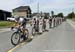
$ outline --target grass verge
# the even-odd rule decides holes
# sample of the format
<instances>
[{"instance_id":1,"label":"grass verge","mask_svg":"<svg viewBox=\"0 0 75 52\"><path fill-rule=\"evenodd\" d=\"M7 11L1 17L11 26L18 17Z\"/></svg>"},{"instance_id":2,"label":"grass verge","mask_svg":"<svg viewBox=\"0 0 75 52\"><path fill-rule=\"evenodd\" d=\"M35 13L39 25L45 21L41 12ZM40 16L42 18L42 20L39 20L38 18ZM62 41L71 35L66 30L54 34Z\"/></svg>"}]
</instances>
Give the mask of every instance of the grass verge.
<instances>
[{"instance_id":1,"label":"grass verge","mask_svg":"<svg viewBox=\"0 0 75 52\"><path fill-rule=\"evenodd\" d=\"M8 21L0 21L0 28L10 27L13 26L14 22Z\"/></svg>"}]
</instances>

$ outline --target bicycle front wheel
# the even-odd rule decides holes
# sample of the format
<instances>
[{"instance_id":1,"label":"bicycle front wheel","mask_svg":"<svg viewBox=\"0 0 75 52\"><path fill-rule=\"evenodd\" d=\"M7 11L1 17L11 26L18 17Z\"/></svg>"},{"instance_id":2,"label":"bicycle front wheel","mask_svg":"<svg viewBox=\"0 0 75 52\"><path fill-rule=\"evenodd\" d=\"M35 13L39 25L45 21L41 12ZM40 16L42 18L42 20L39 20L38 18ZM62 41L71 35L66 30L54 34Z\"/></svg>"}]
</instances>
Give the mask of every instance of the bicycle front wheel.
<instances>
[{"instance_id":1,"label":"bicycle front wheel","mask_svg":"<svg viewBox=\"0 0 75 52\"><path fill-rule=\"evenodd\" d=\"M20 33L14 32L11 37L11 43L15 46L19 44L20 42L20 37L21 39Z\"/></svg>"}]
</instances>

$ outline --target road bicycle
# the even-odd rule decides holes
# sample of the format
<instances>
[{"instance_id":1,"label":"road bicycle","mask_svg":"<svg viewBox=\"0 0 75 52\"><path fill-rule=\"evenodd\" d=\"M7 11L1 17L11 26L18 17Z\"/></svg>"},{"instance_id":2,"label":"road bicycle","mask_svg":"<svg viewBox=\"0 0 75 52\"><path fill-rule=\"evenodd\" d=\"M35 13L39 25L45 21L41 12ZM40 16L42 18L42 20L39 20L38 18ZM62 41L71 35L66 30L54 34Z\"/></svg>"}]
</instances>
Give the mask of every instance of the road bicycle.
<instances>
[{"instance_id":1,"label":"road bicycle","mask_svg":"<svg viewBox=\"0 0 75 52\"><path fill-rule=\"evenodd\" d=\"M21 39L26 40L29 38L29 33L28 29L25 29L23 33L21 30L22 29L16 28L10 28L14 31L13 34L11 36L11 43L16 46L17 45L21 42Z\"/></svg>"}]
</instances>

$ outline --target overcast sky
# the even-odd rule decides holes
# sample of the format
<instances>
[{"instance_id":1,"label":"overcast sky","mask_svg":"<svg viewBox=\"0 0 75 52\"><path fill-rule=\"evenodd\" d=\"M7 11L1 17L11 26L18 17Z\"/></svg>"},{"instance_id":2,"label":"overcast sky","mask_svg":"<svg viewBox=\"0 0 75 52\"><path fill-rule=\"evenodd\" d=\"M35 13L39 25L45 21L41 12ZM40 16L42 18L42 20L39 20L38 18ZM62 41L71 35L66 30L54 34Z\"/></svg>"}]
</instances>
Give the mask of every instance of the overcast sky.
<instances>
[{"instance_id":1,"label":"overcast sky","mask_svg":"<svg viewBox=\"0 0 75 52\"><path fill-rule=\"evenodd\" d=\"M71 12L72 12L72 8L75 13L75 0L0 0L0 9L8 11L13 11L11 10L19 6L23 6L24 4L24 6L29 5L31 7L32 11L33 12L37 12L37 4L39 1L39 7L40 11L45 12L49 12L49 14L52 10L53 12L54 10L55 14L62 12L65 14L63 15L66 15Z\"/></svg>"}]
</instances>

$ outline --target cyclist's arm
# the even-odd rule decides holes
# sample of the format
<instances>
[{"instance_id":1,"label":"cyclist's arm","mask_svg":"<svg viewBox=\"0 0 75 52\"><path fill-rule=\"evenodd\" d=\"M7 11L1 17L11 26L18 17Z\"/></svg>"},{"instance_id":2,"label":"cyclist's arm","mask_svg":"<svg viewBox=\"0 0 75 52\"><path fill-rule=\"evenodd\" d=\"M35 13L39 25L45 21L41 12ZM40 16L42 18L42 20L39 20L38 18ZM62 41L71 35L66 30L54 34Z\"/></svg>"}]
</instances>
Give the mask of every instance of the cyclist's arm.
<instances>
[{"instance_id":1,"label":"cyclist's arm","mask_svg":"<svg viewBox=\"0 0 75 52\"><path fill-rule=\"evenodd\" d=\"M13 26L14 28L17 24L17 22L14 22Z\"/></svg>"}]
</instances>

